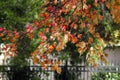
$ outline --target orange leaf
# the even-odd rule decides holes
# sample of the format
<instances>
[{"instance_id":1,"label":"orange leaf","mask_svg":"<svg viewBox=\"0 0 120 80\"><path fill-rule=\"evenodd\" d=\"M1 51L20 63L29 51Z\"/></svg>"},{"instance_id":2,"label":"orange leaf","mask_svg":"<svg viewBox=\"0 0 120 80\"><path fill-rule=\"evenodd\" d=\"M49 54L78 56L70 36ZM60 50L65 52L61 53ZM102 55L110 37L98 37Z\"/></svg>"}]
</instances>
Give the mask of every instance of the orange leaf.
<instances>
[{"instance_id":1,"label":"orange leaf","mask_svg":"<svg viewBox=\"0 0 120 80\"><path fill-rule=\"evenodd\" d=\"M51 51L53 51L54 47L53 45L50 45L48 49Z\"/></svg>"},{"instance_id":2,"label":"orange leaf","mask_svg":"<svg viewBox=\"0 0 120 80\"><path fill-rule=\"evenodd\" d=\"M35 57L33 59L33 63L36 64L39 62L39 59Z\"/></svg>"},{"instance_id":3,"label":"orange leaf","mask_svg":"<svg viewBox=\"0 0 120 80\"><path fill-rule=\"evenodd\" d=\"M4 36L4 34L2 33L0 33L0 37Z\"/></svg>"},{"instance_id":4,"label":"orange leaf","mask_svg":"<svg viewBox=\"0 0 120 80\"><path fill-rule=\"evenodd\" d=\"M88 42L89 44L93 42L93 38L89 38Z\"/></svg>"},{"instance_id":5,"label":"orange leaf","mask_svg":"<svg viewBox=\"0 0 120 80\"><path fill-rule=\"evenodd\" d=\"M14 38L13 36L10 40L11 42L15 42L16 40L15 36Z\"/></svg>"},{"instance_id":6,"label":"orange leaf","mask_svg":"<svg viewBox=\"0 0 120 80\"><path fill-rule=\"evenodd\" d=\"M56 70L56 71L59 75L61 72L61 68L58 67Z\"/></svg>"},{"instance_id":7,"label":"orange leaf","mask_svg":"<svg viewBox=\"0 0 120 80\"><path fill-rule=\"evenodd\" d=\"M93 65L94 69L95 68L98 66L95 62Z\"/></svg>"},{"instance_id":8,"label":"orange leaf","mask_svg":"<svg viewBox=\"0 0 120 80\"><path fill-rule=\"evenodd\" d=\"M103 20L103 16L101 15L99 15L99 20Z\"/></svg>"},{"instance_id":9,"label":"orange leaf","mask_svg":"<svg viewBox=\"0 0 120 80\"><path fill-rule=\"evenodd\" d=\"M61 73L61 68L57 65L59 64L54 64L51 69L54 70L59 74Z\"/></svg>"}]
</instances>

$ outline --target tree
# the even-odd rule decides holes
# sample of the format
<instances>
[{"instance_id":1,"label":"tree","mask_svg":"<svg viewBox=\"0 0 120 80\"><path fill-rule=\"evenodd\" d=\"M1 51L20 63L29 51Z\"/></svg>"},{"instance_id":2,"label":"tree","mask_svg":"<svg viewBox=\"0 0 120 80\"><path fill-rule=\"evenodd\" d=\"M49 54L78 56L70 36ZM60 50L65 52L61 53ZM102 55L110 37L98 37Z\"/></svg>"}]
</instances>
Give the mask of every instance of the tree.
<instances>
[{"instance_id":1,"label":"tree","mask_svg":"<svg viewBox=\"0 0 120 80\"><path fill-rule=\"evenodd\" d=\"M0 43L4 43L5 44L2 49L0 47L0 51L2 50L4 55L7 56L11 56L8 65L16 66L12 68L11 69L16 72L10 73L8 73L8 78L10 75L10 79L12 76L12 80L23 80L27 78L29 71L28 73L29 68L28 70L23 70L27 68L24 66L29 66L28 60L30 56L30 52L31 54L32 50L34 50L32 46L30 46L30 39L26 36L24 32L26 28L26 26L30 23L35 19L37 19L37 14L41 11L39 10L38 10L40 5L42 4L43 0L34 0L36 1L30 0L0 0L0 32ZM17 69L18 71L15 70Z\"/></svg>"},{"instance_id":2,"label":"tree","mask_svg":"<svg viewBox=\"0 0 120 80\"><path fill-rule=\"evenodd\" d=\"M25 0L27 1L21 0L12 0L14 1L9 0L5 1L6 0L1 0L0 3L0 27L1 25L0 30L0 43L5 43L7 47L9 46L10 48L10 45L13 51L11 52L16 52L17 54L22 54L22 58L24 54L24 56L25 57L29 56L30 49L26 48L25 47L30 44L30 40L25 36L23 35L25 34L24 31L25 30L27 25L33 21L33 20L38 18L36 17L39 12L40 12L39 7L42 3L44 1L40 0L33 1L31 0ZM29 55L25 56L27 54ZM20 58L21 55L19 55Z\"/></svg>"},{"instance_id":3,"label":"tree","mask_svg":"<svg viewBox=\"0 0 120 80\"><path fill-rule=\"evenodd\" d=\"M61 69L59 68L59 64L61 64L60 60L71 58L73 61L77 61L76 58L78 59L82 56L85 56L84 57L88 63L93 65L95 68L97 65L99 60L103 61L103 62L107 63L106 57L107 55L108 54L104 53L104 49L108 46L110 46L116 43L120 40L119 32L120 30L119 26L120 24L120 20L119 16L120 12L120 1L118 0L114 1L114 0L64 0L45 0L43 4L40 7L41 12L33 22L26 26L26 31L22 30L19 36L18 35L17 31L13 32L9 31L5 28L0 28L1 35L2 39L2 41L5 41L7 37L7 41L10 41L10 43L16 43L14 46L15 48L9 50L14 50L11 52L15 52L15 54L18 52L23 51L24 48L29 55L30 52L31 54L34 64L40 63L46 70L48 64L52 66L51 68L59 73L61 72ZM20 43L24 43L23 42L25 43L21 45L17 45L18 42L16 41L17 39L21 41ZM6 36L2 33L6 33L9 34L9 35ZM26 49L28 49L31 51L27 51ZM53 58L55 58L55 61L53 61ZM23 45L26 47L22 48ZM19 55L24 55L22 54L16 54ZM25 42L23 39L25 38ZM28 41L30 42L26 42L26 40ZM12 34L10 35L11 32ZM20 47L15 47L18 46Z\"/></svg>"}]
</instances>

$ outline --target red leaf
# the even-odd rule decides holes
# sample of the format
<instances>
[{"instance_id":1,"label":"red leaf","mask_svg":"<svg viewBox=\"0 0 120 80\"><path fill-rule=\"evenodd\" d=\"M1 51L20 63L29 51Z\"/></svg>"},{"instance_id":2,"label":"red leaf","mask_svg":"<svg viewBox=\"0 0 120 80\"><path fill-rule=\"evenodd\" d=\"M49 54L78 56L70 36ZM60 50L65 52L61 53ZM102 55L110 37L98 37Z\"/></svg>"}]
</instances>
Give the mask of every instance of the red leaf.
<instances>
[{"instance_id":1,"label":"red leaf","mask_svg":"<svg viewBox=\"0 0 120 80\"><path fill-rule=\"evenodd\" d=\"M95 3L98 3L98 0L94 0Z\"/></svg>"},{"instance_id":2,"label":"red leaf","mask_svg":"<svg viewBox=\"0 0 120 80\"><path fill-rule=\"evenodd\" d=\"M0 32L3 32L5 29L6 28L0 28Z\"/></svg>"},{"instance_id":3,"label":"red leaf","mask_svg":"<svg viewBox=\"0 0 120 80\"><path fill-rule=\"evenodd\" d=\"M69 27L66 25L65 25L63 26L62 27L62 31L67 31L65 30Z\"/></svg>"},{"instance_id":4,"label":"red leaf","mask_svg":"<svg viewBox=\"0 0 120 80\"><path fill-rule=\"evenodd\" d=\"M32 28L32 26L31 25L27 25L26 27L26 31L29 32L31 32Z\"/></svg>"}]
</instances>

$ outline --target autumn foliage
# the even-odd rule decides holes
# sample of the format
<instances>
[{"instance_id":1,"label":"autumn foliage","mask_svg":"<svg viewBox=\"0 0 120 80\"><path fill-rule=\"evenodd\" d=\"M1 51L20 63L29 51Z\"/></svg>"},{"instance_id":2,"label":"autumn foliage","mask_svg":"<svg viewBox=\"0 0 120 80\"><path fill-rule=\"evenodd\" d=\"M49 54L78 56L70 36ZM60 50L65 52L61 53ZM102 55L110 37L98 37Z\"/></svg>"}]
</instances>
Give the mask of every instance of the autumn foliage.
<instances>
[{"instance_id":1,"label":"autumn foliage","mask_svg":"<svg viewBox=\"0 0 120 80\"><path fill-rule=\"evenodd\" d=\"M17 45L16 41L21 38L25 36L29 37L31 41L37 40L38 42L38 46L37 47L31 54L33 61L35 64L39 64L45 68L43 69L46 69L48 65L53 67L50 68L54 70L55 70L59 73L62 71L59 67L60 63L61 65L61 61L62 60L58 59L58 55L60 55L63 50L65 52L70 51L66 49L69 47L68 44L75 46L75 50L79 53L79 56L86 54L86 59L88 63L93 65L94 67L97 66L99 60L103 61L103 62L107 63L106 57L107 55L108 54L104 53L104 48L108 45L110 45L116 41L116 42L119 40L113 40L119 38L119 30L111 25L115 24L119 26L120 20L120 1L118 0L46 0L43 2L45 3L40 6L41 13L37 16L39 16L39 19L34 20L34 22L26 26L26 27L25 31L19 32L15 31L11 31L4 28L0 28L0 37L2 37L2 40L9 40L11 44L10 46L12 46L9 50L17 54L17 50L16 49Z\"/></svg>"}]
</instances>

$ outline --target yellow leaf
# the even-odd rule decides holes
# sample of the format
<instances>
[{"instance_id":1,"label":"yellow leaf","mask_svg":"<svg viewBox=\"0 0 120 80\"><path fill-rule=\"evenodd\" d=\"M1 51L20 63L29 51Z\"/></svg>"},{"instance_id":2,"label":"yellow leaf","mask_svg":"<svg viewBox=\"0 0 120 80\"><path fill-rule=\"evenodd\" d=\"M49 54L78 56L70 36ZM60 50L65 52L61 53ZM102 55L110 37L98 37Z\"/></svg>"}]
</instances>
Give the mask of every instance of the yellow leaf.
<instances>
[{"instance_id":1,"label":"yellow leaf","mask_svg":"<svg viewBox=\"0 0 120 80\"><path fill-rule=\"evenodd\" d=\"M61 72L61 68L59 66L56 70L56 71L59 75Z\"/></svg>"},{"instance_id":2,"label":"yellow leaf","mask_svg":"<svg viewBox=\"0 0 120 80\"><path fill-rule=\"evenodd\" d=\"M76 46L77 47L83 48L82 49L86 47L86 43L84 41L77 43Z\"/></svg>"},{"instance_id":3,"label":"yellow leaf","mask_svg":"<svg viewBox=\"0 0 120 80\"><path fill-rule=\"evenodd\" d=\"M117 30L115 30L114 33L115 38L117 38L119 35L119 31Z\"/></svg>"},{"instance_id":4,"label":"yellow leaf","mask_svg":"<svg viewBox=\"0 0 120 80\"><path fill-rule=\"evenodd\" d=\"M109 64L108 63L107 59L102 56L101 59L105 64Z\"/></svg>"},{"instance_id":5,"label":"yellow leaf","mask_svg":"<svg viewBox=\"0 0 120 80\"><path fill-rule=\"evenodd\" d=\"M110 8L111 6L110 2L107 1L106 4L107 8Z\"/></svg>"},{"instance_id":6,"label":"yellow leaf","mask_svg":"<svg viewBox=\"0 0 120 80\"><path fill-rule=\"evenodd\" d=\"M98 24L98 18L96 16L93 20L93 22L94 24Z\"/></svg>"},{"instance_id":7,"label":"yellow leaf","mask_svg":"<svg viewBox=\"0 0 120 80\"><path fill-rule=\"evenodd\" d=\"M88 63L93 63L93 59L91 58L89 58L87 59Z\"/></svg>"}]
</instances>

